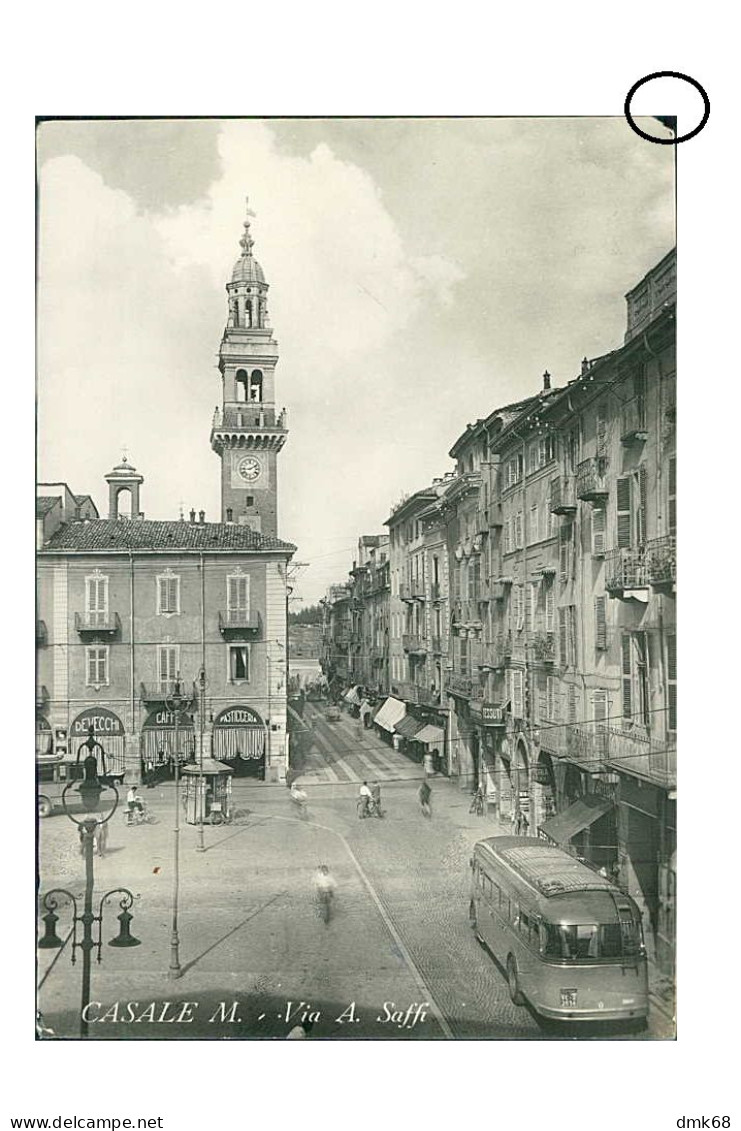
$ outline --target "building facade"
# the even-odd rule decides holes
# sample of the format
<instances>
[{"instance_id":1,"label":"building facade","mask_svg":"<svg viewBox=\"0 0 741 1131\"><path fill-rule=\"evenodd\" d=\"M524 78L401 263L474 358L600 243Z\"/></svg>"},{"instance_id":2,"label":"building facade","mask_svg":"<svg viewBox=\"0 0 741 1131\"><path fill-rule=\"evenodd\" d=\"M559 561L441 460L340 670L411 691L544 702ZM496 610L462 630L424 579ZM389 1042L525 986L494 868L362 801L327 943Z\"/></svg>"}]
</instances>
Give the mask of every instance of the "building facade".
<instances>
[{"instance_id":1,"label":"building facade","mask_svg":"<svg viewBox=\"0 0 741 1131\"><path fill-rule=\"evenodd\" d=\"M278 352L267 324L265 276L253 257L248 220L242 242L243 253L227 286L229 313L219 358L224 390L220 424L212 429L211 443L222 459L222 523L206 523L204 511L176 521L146 521L140 506L144 478L125 458L107 476L109 516L101 520L89 496L73 496L64 485L40 485L37 503L38 561L36 750L44 758L73 760L91 729L104 746L109 767L136 781L145 768L171 764L175 751L171 696L177 680L191 702L179 732L181 757L213 757L228 764L236 773L274 781L282 777L286 767L287 566L296 547L277 538L277 456L285 439L284 417L275 417L273 375Z\"/></svg>"}]
</instances>

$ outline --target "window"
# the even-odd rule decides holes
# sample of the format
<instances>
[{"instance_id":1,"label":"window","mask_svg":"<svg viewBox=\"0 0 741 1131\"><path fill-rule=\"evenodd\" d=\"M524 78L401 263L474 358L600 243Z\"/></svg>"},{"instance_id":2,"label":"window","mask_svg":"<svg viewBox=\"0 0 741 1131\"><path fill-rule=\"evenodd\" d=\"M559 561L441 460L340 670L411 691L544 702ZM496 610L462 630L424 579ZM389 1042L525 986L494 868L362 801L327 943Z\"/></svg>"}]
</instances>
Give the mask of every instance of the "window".
<instances>
[{"instance_id":1,"label":"window","mask_svg":"<svg viewBox=\"0 0 741 1131\"><path fill-rule=\"evenodd\" d=\"M171 691L177 678L179 670L179 647L174 645L161 645L158 649L158 676L161 693L167 694Z\"/></svg>"},{"instance_id":2,"label":"window","mask_svg":"<svg viewBox=\"0 0 741 1131\"><path fill-rule=\"evenodd\" d=\"M510 670L510 691L511 709L514 716L520 719L524 717L524 694L523 690L524 682L524 673L520 670Z\"/></svg>"},{"instance_id":3,"label":"window","mask_svg":"<svg viewBox=\"0 0 741 1131\"><path fill-rule=\"evenodd\" d=\"M229 678L231 683L247 682L249 679L249 647L246 645L229 646Z\"/></svg>"},{"instance_id":4,"label":"window","mask_svg":"<svg viewBox=\"0 0 741 1131\"><path fill-rule=\"evenodd\" d=\"M168 571L164 574L157 577L158 606L157 611L159 615L174 615L180 613L180 578Z\"/></svg>"},{"instance_id":5,"label":"window","mask_svg":"<svg viewBox=\"0 0 741 1131\"><path fill-rule=\"evenodd\" d=\"M598 651L605 651L608 645L607 640L606 601L606 597L602 596L595 598L594 602L595 618L595 646Z\"/></svg>"},{"instance_id":6,"label":"window","mask_svg":"<svg viewBox=\"0 0 741 1131\"><path fill-rule=\"evenodd\" d=\"M528 588L527 626L529 631L534 632L537 626L537 612L538 602L539 584L535 582L530 582Z\"/></svg>"},{"instance_id":7,"label":"window","mask_svg":"<svg viewBox=\"0 0 741 1131\"><path fill-rule=\"evenodd\" d=\"M667 730L674 732L677 728L676 671L676 635L667 635L667 695L668 699L667 706Z\"/></svg>"},{"instance_id":8,"label":"window","mask_svg":"<svg viewBox=\"0 0 741 1131\"><path fill-rule=\"evenodd\" d=\"M596 689L592 692L591 715L595 731L599 733L601 729L608 720L609 714L609 706L608 691L601 689Z\"/></svg>"},{"instance_id":9,"label":"window","mask_svg":"<svg viewBox=\"0 0 741 1131\"><path fill-rule=\"evenodd\" d=\"M525 616L524 605L524 586L517 585L512 587L513 601L513 626L516 631L521 631L524 627L524 620Z\"/></svg>"},{"instance_id":10,"label":"window","mask_svg":"<svg viewBox=\"0 0 741 1131\"><path fill-rule=\"evenodd\" d=\"M523 514L520 510L514 517L514 548L517 549L523 548L524 544L523 529Z\"/></svg>"},{"instance_id":11,"label":"window","mask_svg":"<svg viewBox=\"0 0 741 1131\"><path fill-rule=\"evenodd\" d=\"M607 447L607 427L608 409L606 401L602 401L597 406L596 429L596 436L597 456L601 457L606 455Z\"/></svg>"},{"instance_id":12,"label":"window","mask_svg":"<svg viewBox=\"0 0 741 1131\"><path fill-rule=\"evenodd\" d=\"M554 722L559 720L558 699L558 690L555 677L547 675L545 683L545 701L544 705L545 717L548 721Z\"/></svg>"},{"instance_id":13,"label":"window","mask_svg":"<svg viewBox=\"0 0 741 1131\"><path fill-rule=\"evenodd\" d=\"M504 523L503 546L503 552L506 554L510 552L512 548L512 540L511 519L507 518Z\"/></svg>"},{"instance_id":14,"label":"window","mask_svg":"<svg viewBox=\"0 0 741 1131\"><path fill-rule=\"evenodd\" d=\"M577 690L575 684L569 684L567 691L567 721L570 725L574 725L577 721Z\"/></svg>"},{"instance_id":15,"label":"window","mask_svg":"<svg viewBox=\"0 0 741 1131\"><path fill-rule=\"evenodd\" d=\"M616 491L617 521L617 548L629 548L632 544L632 488L630 475L617 478Z\"/></svg>"},{"instance_id":16,"label":"window","mask_svg":"<svg viewBox=\"0 0 741 1131\"><path fill-rule=\"evenodd\" d=\"M86 647L87 685L95 687L106 686L109 682L108 660L109 656L109 647L102 645Z\"/></svg>"},{"instance_id":17,"label":"window","mask_svg":"<svg viewBox=\"0 0 741 1131\"><path fill-rule=\"evenodd\" d=\"M533 504L530 509L530 515L528 535L528 539L529 543L535 543L540 540L539 519L539 509L537 504Z\"/></svg>"},{"instance_id":18,"label":"window","mask_svg":"<svg viewBox=\"0 0 741 1131\"><path fill-rule=\"evenodd\" d=\"M606 528L606 511L602 508L597 507L592 510L592 556L597 557L604 556L606 548L605 542Z\"/></svg>"},{"instance_id":19,"label":"window","mask_svg":"<svg viewBox=\"0 0 741 1131\"><path fill-rule=\"evenodd\" d=\"M670 535L676 535L676 457L670 457L669 461L668 476L668 530Z\"/></svg>"},{"instance_id":20,"label":"window","mask_svg":"<svg viewBox=\"0 0 741 1131\"><path fill-rule=\"evenodd\" d=\"M648 658L646 634L642 632L624 633L621 639L622 714L626 723L637 723L649 730L650 725L649 702Z\"/></svg>"},{"instance_id":21,"label":"window","mask_svg":"<svg viewBox=\"0 0 741 1131\"><path fill-rule=\"evenodd\" d=\"M97 571L85 579L86 593L86 617L88 624L93 626L106 624L108 617L108 577Z\"/></svg>"},{"instance_id":22,"label":"window","mask_svg":"<svg viewBox=\"0 0 741 1131\"><path fill-rule=\"evenodd\" d=\"M636 501L635 524L636 542L641 546L647 539L647 480L646 467L643 463L635 474L635 497Z\"/></svg>"},{"instance_id":23,"label":"window","mask_svg":"<svg viewBox=\"0 0 741 1131\"><path fill-rule=\"evenodd\" d=\"M572 570L573 544L573 524L569 522L561 524L559 536L559 574L561 583L566 583L571 576Z\"/></svg>"},{"instance_id":24,"label":"window","mask_svg":"<svg viewBox=\"0 0 741 1131\"><path fill-rule=\"evenodd\" d=\"M460 670L462 675L466 676L468 673L469 655L468 648L468 641L467 637L459 637L459 644Z\"/></svg>"},{"instance_id":25,"label":"window","mask_svg":"<svg viewBox=\"0 0 741 1131\"><path fill-rule=\"evenodd\" d=\"M548 435L539 439L539 463L541 467L552 461L556 458L556 444L554 435Z\"/></svg>"},{"instance_id":26,"label":"window","mask_svg":"<svg viewBox=\"0 0 741 1131\"><path fill-rule=\"evenodd\" d=\"M554 616L555 612L554 603L554 592L552 584L548 583L545 589L545 629L546 633L554 633Z\"/></svg>"},{"instance_id":27,"label":"window","mask_svg":"<svg viewBox=\"0 0 741 1131\"><path fill-rule=\"evenodd\" d=\"M569 660L573 667L578 667L579 662L578 651L577 616L577 609L575 605L569 605L568 610L569 638Z\"/></svg>"},{"instance_id":28,"label":"window","mask_svg":"<svg viewBox=\"0 0 741 1131\"><path fill-rule=\"evenodd\" d=\"M245 618L249 613L249 598L250 594L249 583L249 575L236 574L227 577L227 611L229 615L241 619Z\"/></svg>"},{"instance_id":29,"label":"window","mask_svg":"<svg viewBox=\"0 0 741 1131\"><path fill-rule=\"evenodd\" d=\"M559 661L562 666L566 666L568 662L568 645L567 622L567 608L563 607L558 609L559 656Z\"/></svg>"}]
</instances>

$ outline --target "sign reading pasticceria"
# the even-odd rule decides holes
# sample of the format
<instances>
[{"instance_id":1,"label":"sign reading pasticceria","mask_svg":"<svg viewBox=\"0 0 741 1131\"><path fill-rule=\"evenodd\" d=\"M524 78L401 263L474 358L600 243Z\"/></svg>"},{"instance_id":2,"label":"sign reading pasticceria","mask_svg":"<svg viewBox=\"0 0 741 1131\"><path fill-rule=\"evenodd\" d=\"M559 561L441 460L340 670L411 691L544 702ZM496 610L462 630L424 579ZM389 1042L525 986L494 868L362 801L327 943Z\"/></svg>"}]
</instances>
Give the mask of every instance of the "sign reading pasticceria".
<instances>
[{"instance_id":1,"label":"sign reading pasticceria","mask_svg":"<svg viewBox=\"0 0 741 1131\"><path fill-rule=\"evenodd\" d=\"M94 734L119 735L124 735L125 731L122 723L118 716L108 709L101 707L93 707L85 710L78 715L71 725L70 732L73 737L87 737L91 728Z\"/></svg>"},{"instance_id":2,"label":"sign reading pasticceria","mask_svg":"<svg viewBox=\"0 0 741 1131\"><path fill-rule=\"evenodd\" d=\"M249 707L238 706L240 707L231 707L224 710L218 715L214 721L214 727L226 727L230 726L239 727L263 727L263 722L259 715Z\"/></svg>"}]
</instances>

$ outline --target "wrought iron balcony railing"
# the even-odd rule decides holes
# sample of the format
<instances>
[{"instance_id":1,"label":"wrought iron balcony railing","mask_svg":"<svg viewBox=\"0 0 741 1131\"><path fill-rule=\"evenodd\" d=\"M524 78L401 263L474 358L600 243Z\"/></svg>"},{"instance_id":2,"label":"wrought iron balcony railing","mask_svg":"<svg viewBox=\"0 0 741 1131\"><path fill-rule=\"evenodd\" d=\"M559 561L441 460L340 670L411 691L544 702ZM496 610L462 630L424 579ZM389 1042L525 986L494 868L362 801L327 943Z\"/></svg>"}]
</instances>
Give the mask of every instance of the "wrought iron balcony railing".
<instances>
[{"instance_id":1,"label":"wrought iron balcony railing","mask_svg":"<svg viewBox=\"0 0 741 1131\"><path fill-rule=\"evenodd\" d=\"M650 540L646 545L646 566L650 585L657 586L673 585L676 581L676 541L675 536L670 535Z\"/></svg>"},{"instance_id":2,"label":"wrought iron balcony railing","mask_svg":"<svg viewBox=\"0 0 741 1131\"><path fill-rule=\"evenodd\" d=\"M647 430L645 401L642 396L628 401L623 407L621 417L621 442L626 443L647 439Z\"/></svg>"},{"instance_id":3,"label":"wrought iron balcony railing","mask_svg":"<svg viewBox=\"0 0 741 1131\"><path fill-rule=\"evenodd\" d=\"M431 688L426 688L420 685L405 681L398 681L395 686L400 697L408 702L421 705L436 706L440 705L440 694L439 690Z\"/></svg>"},{"instance_id":4,"label":"wrought iron balcony railing","mask_svg":"<svg viewBox=\"0 0 741 1131\"><path fill-rule=\"evenodd\" d=\"M118 612L100 611L83 613L75 612L75 628L79 635L89 634L106 635L112 636L121 632L121 621Z\"/></svg>"},{"instance_id":5,"label":"wrought iron balcony railing","mask_svg":"<svg viewBox=\"0 0 741 1131\"><path fill-rule=\"evenodd\" d=\"M577 508L574 476L561 475L552 480L550 488L550 511L555 514L564 515L573 513Z\"/></svg>"},{"instance_id":6,"label":"wrought iron balcony railing","mask_svg":"<svg viewBox=\"0 0 741 1131\"><path fill-rule=\"evenodd\" d=\"M626 590L644 588L649 587L646 551L645 544L635 547L615 549L608 552L605 556L605 590L612 595L619 595Z\"/></svg>"},{"instance_id":7,"label":"wrought iron balcony railing","mask_svg":"<svg viewBox=\"0 0 741 1131\"><path fill-rule=\"evenodd\" d=\"M626 770L632 775L669 788L676 786L676 746L674 742L669 742L631 731L605 727L606 743L606 763L608 768Z\"/></svg>"},{"instance_id":8,"label":"wrought iron balcony railing","mask_svg":"<svg viewBox=\"0 0 741 1131\"><path fill-rule=\"evenodd\" d=\"M224 635L246 635L253 639L261 632L261 618L259 612L245 609L228 609L224 611L219 611L218 616L219 630Z\"/></svg>"},{"instance_id":9,"label":"wrought iron balcony railing","mask_svg":"<svg viewBox=\"0 0 741 1131\"><path fill-rule=\"evenodd\" d=\"M424 599L425 594L424 589L424 583L420 580L415 579L400 583L400 596L402 600Z\"/></svg>"},{"instance_id":10,"label":"wrought iron balcony railing","mask_svg":"<svg viewBox=\"0 0 741 1131\"><path fill-rule=\"evenodd\" d=\"M545 663L554 663L556 658L556 645L555 634L551 632L534 633L530 641L533 658L537 661Z\"/></svg>"},{"instance_id":11,"label":"wrought iron balcony railing","mask_svg":"<svg viewBox=\"0 0 741 1131\"><path fill-rule=\"evenodd\" d=\"M568 725L566 732L566 749L568 755L591 772L597 772L604 768L608 742L608 736L605 728L596 723L592 728L575 725Z\"/></svg>"},{"instance_id":12,"label":"wrought iron balcony railing","mask_svg":"<svg viewBox=\"0 0 741 1131\"><path fill-rule=\"evenodd\" d=\"M604 457L594 457L584 461L577 466L576 490L578 498L590 502L602 502L609 494L607 476L608 460Z\"/></svg>"}]
</instances>

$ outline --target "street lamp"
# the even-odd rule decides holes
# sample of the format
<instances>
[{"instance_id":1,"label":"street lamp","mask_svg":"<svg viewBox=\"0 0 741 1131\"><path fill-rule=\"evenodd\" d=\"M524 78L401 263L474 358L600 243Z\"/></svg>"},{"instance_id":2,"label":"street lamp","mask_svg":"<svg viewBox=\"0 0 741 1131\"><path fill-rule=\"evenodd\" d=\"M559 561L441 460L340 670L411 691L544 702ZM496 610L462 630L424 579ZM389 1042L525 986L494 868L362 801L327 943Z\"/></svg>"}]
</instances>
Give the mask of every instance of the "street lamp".
<instances>
[{"instance_id":1,"label":"street lamp","mask_svg":"<svg viewBox=\"0 0 741 1131\"><path fill-rule=\"evenodd\" d=\"M178 672L172 691L165 699L165 705L174 718L174 768L175 802L173 894L169 976L173 980L179 978L182 972L179 956L178 911L179 889L179 847L180 825L180 750L179 731L182 712L191 706L192 701L181 694L180 676Z\"/></svg>"},{"instance_id":2,"label":"street lamp","mask_svg":"<svg viewBox=\"0 0 741 1131\"><path fill-rule=\"evenodd\" d=\"M65 945L56 933L58 896L65 896L73 905L71 962L75 965L77 948L82 951L82 982L80 1028L81 1039L88 1036L87 1007L90 1001L91 967L92 950L97 950L97 963L102 961L102 934L103 910L107 900L115 895L120 895L119 934L108 945L121 948L140 945L140 941L130 934L132 916L129 910L135 898L129 889L120 887L109 890L100 899L97 915L93 913L93 898L94 876L93 856L96 829L109 821L118 807L119 796L114 784L106 774L105 753L101 744L96 741L91 727L87 738L78 751L77 764L83 749L89 750L83 761L84 777L81 781L68 783L62 794L62 804L66 815L80 830L85 866L85 889L82 915L78 911L78 904L74 895L66 889L53 889L44 896L44 935L38 942L39 949L57 949ZM68 794L71 790L78 795L85 815L82 820L77 820L68 809ZM106 816L100 816L102 795L106 789L112 789L114 796L113 804ZM98 777L96 748L100 753L104 776ZM82 928L82 940L78 942L78 923ZM93 926L98 923L97 939L93 935Z\"/></svg>"},{"instance_id":3,"label":"street lamp","mask_svg":"<svg viewBox=\"0 0 741 1131\"><path fill-rule=\"evenodd\" d=\"M199 809L199 818L198 822L199 832L196 850L200 852L205 851L204 834L204 778L203 773L205 710L206 673L204 665L199 669L198 682L199 712L199 729L200 733L199 748L199 768L197 801Z\"/></svg>"}]
</instances>

